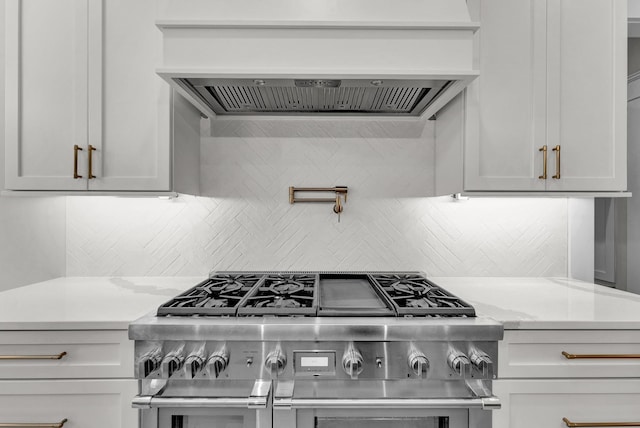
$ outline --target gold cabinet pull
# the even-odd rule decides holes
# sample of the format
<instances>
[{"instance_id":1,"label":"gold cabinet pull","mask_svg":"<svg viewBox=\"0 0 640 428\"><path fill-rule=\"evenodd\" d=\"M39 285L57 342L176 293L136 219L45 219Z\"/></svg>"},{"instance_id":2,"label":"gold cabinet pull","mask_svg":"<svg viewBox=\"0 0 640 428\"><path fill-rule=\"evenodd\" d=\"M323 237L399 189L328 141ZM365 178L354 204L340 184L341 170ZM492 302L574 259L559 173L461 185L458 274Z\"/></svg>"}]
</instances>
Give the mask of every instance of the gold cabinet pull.
<instances>
[{"instance_id":1,"label":"gold cabinet pull","mask_svg":"<svg viewBox=\"0 0 640 428\"><path fill-rule=\"evenodd\" d=\"M640 427L640 422L587 422L583 423L571 422L568 418L564 417L563 421L567 427L622 427L631 426L631 427L635 426Z\"/></svg>"},{"instance_id":2,"label":"gold cabinet pull","mask_svg":"<svg viewBox=\"0 0 640 428\"><path fill-rule=\"evenodd\" d=\"M0 427L13 428L62 428L68 420L67 417L58 423L0 423Z\"/></svg>"},{"instance_id":3,"label":"gold cabinet pull","mask_svg":"<svg viewBox=\"0 0 640 428\"><path fill-rule=\"evenodd\" d=\"M544 145L543 147L538 150L542 152L543 152L543 175L539 176L539 179L543 179L546 180L547 178L547 145Z\"/></svg>"},{"instance_id":4,"label":"gold cabinet pull","mask_svg":"<svg viewBox=\"0 0 640 428\"><path fill-rule=\"evenodd\" d=\"M53 355L0 355L0 360L37 360L46 359L59 360L66 356L68 352L63 352ZM5 425L0 425L0 427Z\"/></svg>"},{"instance_id":5,"label":"gold cabinet pull","mask_svg":"<svg viewBox=\"0 0 640 428\"><path fill-rule=\"evenodd\" d=\"M97 150L94 146L90 145L88 145L88 179L93 179L97 177L93 175L92 154L93 151Z\"/></svg>"},{"instance_id":6,"label":"gold cabinet pull","mask_svg":"<svg viewBox=\"0 0 640 428\"><path fill-rule=\"evenodd\" d=\"M561 169L561 147L562 146L558 145L556 147L552 149L556 154L556 174L551 177L555 179L560 179L561 177L560 171Z\"/></svg>"},{"instance_id":7,"label":"gold cabinet pull","mask_svg":"<svg viewBox=\"0 0 640 428\"><path fill-rule=\"evenodd\" d=\"M74 171L73 178L76 179L83 178L81 177L83 176L78 174L78 152L83 150L82 148L77 145L74 145Z\"/></svg>"},{"instance_id":8,"label":"gold cabinet pull","mask_svg":"<svg viewBox=\"0 0 640 428\"><path fill-rule=\"evenodd\" d=\"M562 355L567 359L640 359L640 354L572 354L562 350Z\"/></svg>"}]
</instances>

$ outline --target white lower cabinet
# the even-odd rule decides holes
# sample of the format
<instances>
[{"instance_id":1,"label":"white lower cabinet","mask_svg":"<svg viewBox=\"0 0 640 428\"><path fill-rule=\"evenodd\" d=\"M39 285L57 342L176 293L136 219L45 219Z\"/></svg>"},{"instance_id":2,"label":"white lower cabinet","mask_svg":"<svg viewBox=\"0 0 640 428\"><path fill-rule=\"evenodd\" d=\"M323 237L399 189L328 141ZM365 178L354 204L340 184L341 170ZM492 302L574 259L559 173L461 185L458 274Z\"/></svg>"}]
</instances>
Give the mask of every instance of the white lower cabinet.
<instances>
[{"instance_id":1,"label":"white lower cabinet","mask_svg":"<svg viewBox=\"0 0 640 428\"><path fill-rule=\"evenodd\" d=\"M575 379L502 379L494 382L494 393L499 396L503 404L502 409L493 412L493 428L557 428L569 426L563 421L564 417L571 423L592 423L584 426L617 426L606 424L619 423L622 427L626 423L634 422L640 425L640 379L599 379L595 380Z\"/></svg>"},{"instance_id":2,"label":"white lower cabinet","mask_svg":"<svg viewBox=\"0 0 640 428\"><path fill-rule=\"evenodd\" d=\"M137 428L137 411L131 407L131 399L137 392L137 381L133 379L108 379L106 380L58 380L36 381L0 381L0 426L11 426L11 424L48 424L45 426L53 426L66 419L64 428Z\"/></svg>"},{"instance_id":3,"label":"white lower cabinet","mask_svg":"<svg viewBox=\"0 0 640 428\"><path fill-rule=\"evenodd\" d=\"M635 355L640 355L640 331L630 330L623 331L589 330L543 330L517 331L505 331L504 340L499 343L499 374L501 378L640 378L640 358L630 358Z\"/></svg>"},{"instance_id":4,"label":"white lower cabinet","mask_svg":"<svg viewBox=\"0 0 640 428\"><path fill-rule=\"evenodd\" d=\"M127 331L111 330L109 331L31 331L23 331L18 334L14 331L0 331L0 355L15 358L0 360L0 379L54 379L73 378L77 379L94 378L131 378L133 374L133 342L128 340ZM17 359L16 356L22 356L26 358Z\"/></svg>"},{"instance_id":5,"label":"white lower cabinet","mask_svg":"<svg viewBox=\"0 0 640 428\"><path fill-rule=\"evenodd\" d=\"M131 407L131 402L138 390L138 382L133 377L133 343L127 339L127 330L111 330L97 331L93 330L53 331L0 331L0 427L27 426L55 427L65 420L64 428L136 428L138 424L138 412Z\"/></svg>"},{"instance_id":6,"label":"white lower cabinet","mask_svg":"<svg viewBox=\"0 0 640 428\"><path fill-rule=\"evenodd\" d=\"M493 428L596 427L640 426L640 331L630 330L507 330L499 346L499 379L493 383L493 393L501 399L502 409L493 413Z\"/></svg>"}]
</instances>

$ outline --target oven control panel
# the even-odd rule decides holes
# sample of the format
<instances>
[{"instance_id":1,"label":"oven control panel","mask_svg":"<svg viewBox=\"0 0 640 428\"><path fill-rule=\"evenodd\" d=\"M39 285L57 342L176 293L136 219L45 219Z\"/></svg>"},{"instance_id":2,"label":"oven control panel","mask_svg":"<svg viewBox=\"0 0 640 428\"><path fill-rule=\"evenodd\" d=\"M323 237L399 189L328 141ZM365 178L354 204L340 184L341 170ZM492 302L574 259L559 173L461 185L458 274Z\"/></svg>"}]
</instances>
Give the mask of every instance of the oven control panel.
<instances>
[{"instance_id":1,"label":"oven control panel","mask_svg":"<svg viewBox=\"0 0 640 428\"><path fill-rule=\"evenodd\" d=\"M330 351L321 351L317 350L307 351L299 351L293 350L294 364L293 370L296 377L302 377L335 376L336 366L336 352L332 350Z\"/></svg>"},{"instance_id":2,"label":"oven control panel","mask_svg":"<svg viewBox=\"0 0 640 428\"><path fill-rule=\"evenodd\" d=\"M497 342L306 342L254 342L232 341L225 342L167 341L160 342L138 341L136 345L136 378L143 379L283 379L307 378L355 380L360 379L437 379L441 380L464 379L494 379L497 374Z\"/></svg>"}]
</instances>

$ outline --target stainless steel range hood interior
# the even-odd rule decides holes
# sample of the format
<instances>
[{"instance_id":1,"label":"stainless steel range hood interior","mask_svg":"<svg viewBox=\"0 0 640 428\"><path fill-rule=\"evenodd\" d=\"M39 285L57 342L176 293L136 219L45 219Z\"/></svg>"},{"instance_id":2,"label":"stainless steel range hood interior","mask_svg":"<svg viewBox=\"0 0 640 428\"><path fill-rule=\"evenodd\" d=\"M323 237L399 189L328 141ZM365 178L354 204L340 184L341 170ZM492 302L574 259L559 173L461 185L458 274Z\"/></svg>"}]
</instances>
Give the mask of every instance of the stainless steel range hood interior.
<instances>
[{"instance_id":1,"label":"stainless steel range hood interior","mask_svg":"<svg viewBox=\"0 0 640 428\"><path fill-rule=\"evenodd\" d=\"M156 72L185 95L204 115L281 115L432 116L479 74L473 65L474 34L479 25L470 21L465 0L344 0L340 3L323 0L294 1L290 0L243 0L242 6L222 0L165 0L157 23L163 34L163 64Z\"/></svg>"},{"instance_id":2,"label":"stainless steel range hood interior","mask_svg":"<svg viewBox=\"0 0 640 428\"><path fill-rule=\"evenodd\" d=\"M266 114L279 115L284 113L295 114L322 114L326 115L345 114L370 114L419 116L430 103L446 86L450 82L435 80L412 80L414 81L366 79L215 79L194 78L190 79L180 79L176 81L183 89L195 95L218 115L245 115Z\"/></svg>"}]
</instances>

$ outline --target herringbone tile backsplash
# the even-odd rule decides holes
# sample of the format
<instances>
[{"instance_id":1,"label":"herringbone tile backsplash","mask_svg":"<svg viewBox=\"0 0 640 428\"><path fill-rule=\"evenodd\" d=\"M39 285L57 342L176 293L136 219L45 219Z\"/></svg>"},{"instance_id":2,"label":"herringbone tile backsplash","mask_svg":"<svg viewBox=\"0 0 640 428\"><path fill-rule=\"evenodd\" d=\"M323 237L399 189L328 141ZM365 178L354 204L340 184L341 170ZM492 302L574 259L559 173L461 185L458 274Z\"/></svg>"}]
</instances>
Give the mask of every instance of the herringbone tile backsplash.
<instances>
[{"instance_id":1,"label":"herringbone tile backsplash","mask_svg":"<svg viewBox=\"0 0 640 428\"><path fill-rule=\"evenodd\" d=\"M218 120L206 131L201 144L201 197L182 196L174 200L133 198L67 197L67 275L203 275L213 270L422 270L432 276L565 276L567 272L567 199L522 198L454 200L448 197L429 198L433 193L433 122L408 120L388 121L352 120ZM288 186L349 186L349 196L339 223L330 204L288 204Z\"/></svg>"}]
</instances>

